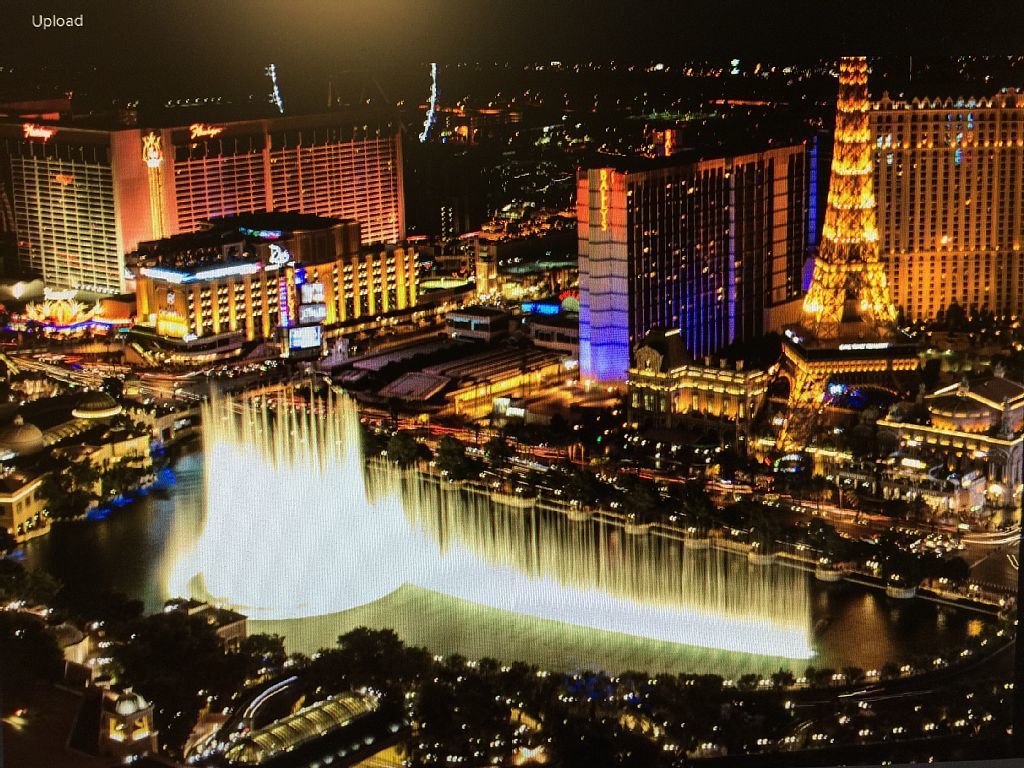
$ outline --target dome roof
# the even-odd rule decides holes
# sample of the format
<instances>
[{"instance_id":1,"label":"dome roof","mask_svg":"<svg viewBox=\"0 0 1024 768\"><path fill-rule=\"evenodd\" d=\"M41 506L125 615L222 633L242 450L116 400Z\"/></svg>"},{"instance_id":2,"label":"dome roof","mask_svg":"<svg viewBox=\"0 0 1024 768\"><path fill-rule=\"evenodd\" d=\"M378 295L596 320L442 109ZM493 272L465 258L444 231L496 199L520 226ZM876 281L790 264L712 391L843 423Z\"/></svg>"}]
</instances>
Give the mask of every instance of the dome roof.
<instances>
[{"instance_id":1,"label":"dome roof","mask_svg":"<svg viewBox=\"0 0 1024 768\"><path fill-rule=\"evenodd\" d=\"M149 708L150 704L139 694L134 692L131 688L126 688L117 698L114 704L114 710L118 715L125 716L130 716Z\"/></svg>"},{"instance_id":2,"label":"dome roof","mask_svg":"<svg viewBox=\"0 0 1024 768\"><path fill-rule=\"evenodd\" d=\"M19 456L39 452L44 446L43 432L33 424L26 423L22 417L18 414L11 423L0 432L0 444Z\"/></svg>"},{"instance_id":3,"label":"dome roof","mask_svg":"<svg viewBox=\"0 0 1024 768\"><path fill-rule=\"evenodd\" d=\"M968 398L955 395L934 399L931 409L934 413L955 418L983 418L991 415L992 409Z\"/></svg>"},{"instance_id":4,"label":"dome roof","mask_svg":"<svg viewBox=\"0 0 1024 768\"><path fill-rule=\"evenodd\" d=\"M77 418L108 418L119 414L123 408L108 394L98 390L85 392L78 400L71 414Z\"/></svg>"}]
</instances>

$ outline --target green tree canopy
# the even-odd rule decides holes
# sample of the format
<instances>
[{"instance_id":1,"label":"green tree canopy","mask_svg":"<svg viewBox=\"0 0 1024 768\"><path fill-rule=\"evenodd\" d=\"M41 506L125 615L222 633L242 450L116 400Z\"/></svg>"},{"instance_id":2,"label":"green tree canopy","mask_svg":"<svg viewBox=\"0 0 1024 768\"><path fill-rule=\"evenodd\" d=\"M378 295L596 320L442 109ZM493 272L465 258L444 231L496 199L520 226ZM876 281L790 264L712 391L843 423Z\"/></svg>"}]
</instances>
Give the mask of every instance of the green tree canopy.
<instances>
[{"instance_id":1,"label":"green tree canopy","mask_svg":"<svg viewBox=\"0 0 1024 768\"><path fill-rule=\"evenodd\" d=\"M387 454L389 459L403 468L409 467L422 458L428 449L420 443L407 431L398 431L393 434L387 443Z\"/></svg>"},{"instance_id":2,"label":"green tree canopy","mask_svg":"<svg viewBox=\"0 0 1024 768\"><path fill-rule=\"evenodd\" d=\"M437 466L455 480L465 480L473 474L473 461L467 456L465 445L452 435L444 435L439 442L436 456Z\"/></svg>"},{"instance_id":3,"label":"green tree canopy","mask_svg":"<svg viewBox=\"0 0 1024 768\"><path fill-rule=\"evenodd\" d=\"M84 514L89 506L97 500L96 485L100 478L98 470L88 461L74 461L60 460L53 463L41 486L41 491L52 519L74 519Z\"/></svg>"}]
</instances>

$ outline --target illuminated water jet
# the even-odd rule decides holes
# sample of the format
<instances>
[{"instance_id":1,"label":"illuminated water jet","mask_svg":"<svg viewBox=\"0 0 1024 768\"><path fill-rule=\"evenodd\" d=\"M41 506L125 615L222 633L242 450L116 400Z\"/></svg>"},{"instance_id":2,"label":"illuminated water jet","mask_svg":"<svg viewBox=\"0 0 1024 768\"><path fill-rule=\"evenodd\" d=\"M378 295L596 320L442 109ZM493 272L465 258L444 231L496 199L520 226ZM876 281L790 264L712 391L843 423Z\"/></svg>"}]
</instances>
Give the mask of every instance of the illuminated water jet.
<instances>
[{"instance_id":1,"label":"illuminated water jet","mask_svg":"<svg viewBox=\"0 0 1024 768\"><path fill-rule=\"evenodd\" d=\"M318 413L289 412L273 415L247 405L221 399L203 407L206 523L192 546L175 557L168 584L170 593L207 596L237 607L255 618L290 619L340 612L375 601L407 583L481 605L593 629L710 648L790 658L810 658L808 585L804 573L786 568L754 569L721 551L684 552L678 542L651 537L630 537L607 525L571 522L558 513L513 511L495 507L485 495L439 485L435 479L374 462L367 468L361 451L358 416L350 400L329 400Z\"/></svg>"}]
</instances>

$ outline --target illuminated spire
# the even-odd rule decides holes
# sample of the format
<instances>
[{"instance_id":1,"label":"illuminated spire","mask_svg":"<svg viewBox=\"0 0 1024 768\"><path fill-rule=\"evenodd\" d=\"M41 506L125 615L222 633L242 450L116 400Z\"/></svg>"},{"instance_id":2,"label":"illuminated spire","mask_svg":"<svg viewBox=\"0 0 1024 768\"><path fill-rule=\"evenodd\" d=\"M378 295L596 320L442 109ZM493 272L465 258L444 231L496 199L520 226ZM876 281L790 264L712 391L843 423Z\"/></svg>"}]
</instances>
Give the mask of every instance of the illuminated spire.
<instances>
[{"instance_id":1,"label":"illuminated spire","mask_svg":"<svg viewBox=\"0 0 1024 768\"><path fill-rule=\"evenodd\" d=\"M872 149L868 117L867 63L865 57L844 57L840 63L835 139L827 206L820 249L817 257L811 286L804 300L802 325L819 338L835 338L839 333L847 300L852 298L857 313L877 334L886 335L895 324L896 312L889 295L883 265L878 256L878 236L873 189Z\"/></svg>"}]
</instances>

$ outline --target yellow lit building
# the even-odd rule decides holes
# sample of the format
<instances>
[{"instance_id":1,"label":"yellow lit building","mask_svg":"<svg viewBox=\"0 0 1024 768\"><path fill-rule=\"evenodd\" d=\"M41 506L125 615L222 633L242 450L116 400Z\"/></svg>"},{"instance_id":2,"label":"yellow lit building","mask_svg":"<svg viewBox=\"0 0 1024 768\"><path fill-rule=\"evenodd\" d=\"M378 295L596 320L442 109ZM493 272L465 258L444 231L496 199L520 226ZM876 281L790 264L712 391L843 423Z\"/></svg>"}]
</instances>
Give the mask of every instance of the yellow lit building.
<instances>
[{"instance_id":1,"label":"yellow lit building","mask_svg":"<svg viewBox=\"0 0 1024 768\"><path fill-rule=\"evenodd\" d=\"M6 529L18 543L48 532L50 523L46 510L46 501L41 489L45 474L14 469L5 469L0 478L0 528Z\"/></svg>"},{"instance_id":2,"label":"yellow lit building","mask_svg":"<svg viewBox=\"0 0 1024 768\"><path fill-rule=\"evenodd\" d=\"M918 470L931 470L932 477L936 477L935 467L943 480L949 472L962 478L977 473L987 481L989 502L1005 505L1018 497L1024 482L1022 463L1024 456L1024 384L1005 378L1005 372L997 367L994 376L977 382L964 381L937 390L925 396L915 410L905 406L896 407L887 417L878 422L880 438L893 442L900 467L905 474Z\"/></svg>"},{"instance_id":3,"label":"yellow lit building","mask_svg":"<svg viewBox=\"0 0 1024 768\"><path fill-rule=\"evenodd\" d=\"M134 256L139 323L161 339L185 348L208 349L213 345L236 346L246 341L275 340L283 329L318 327L329 333L332 327L413 307L417 301L417 256L413 249L400 245L361 246L358 222L286 213L262 213L239 216L214 222L203 231L143 244Z\"/></svg>"},{"instance_id":4,"label":"yellow lit building","mask_svg":"<svg viewBox=\"0 0 1024 768\"><path fill-rule=\"evenodd\" d=\"M153 705L129 687L120 693L108 690L103 695L100 717L101 719L99 745L101 753L128 763L143 755L156 752L158 748L157 739L157 732L154 726Z\"/></svg>"},{"instance_id":5,"label":"yellow lit building","mask_svg":"<svg viewBox=\"0 0 1024 768\"><path fill-rule=\"evenodd\" d=\"M635 351L636 364L630 369L628 378L630 414L631 421L665 427L682 425L721 426L735 424L743 433L747 433L764 401L775 370L744 369L741 362L734 365L700 365L686 353L680 332L654 330Z\"/></svg>"},{"instance_id":6,"label":"yellow lit building","mask_svg":"<svg viewBox=\"0 0 1024 768\"><path fill-rule=\"evenodd\" d=\"M955 302L966 309L1019 317L1024 309L1024 259L1021 254L1024 205L1024 91L1009 89L987 98L964 98L893 100L886 95L872 104L870 116L880 253L885 264L893 301L910 320L931 319Z\"/></svg>"}]
</instances>

